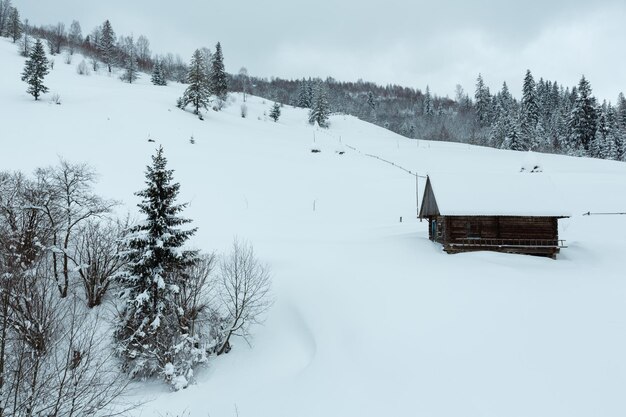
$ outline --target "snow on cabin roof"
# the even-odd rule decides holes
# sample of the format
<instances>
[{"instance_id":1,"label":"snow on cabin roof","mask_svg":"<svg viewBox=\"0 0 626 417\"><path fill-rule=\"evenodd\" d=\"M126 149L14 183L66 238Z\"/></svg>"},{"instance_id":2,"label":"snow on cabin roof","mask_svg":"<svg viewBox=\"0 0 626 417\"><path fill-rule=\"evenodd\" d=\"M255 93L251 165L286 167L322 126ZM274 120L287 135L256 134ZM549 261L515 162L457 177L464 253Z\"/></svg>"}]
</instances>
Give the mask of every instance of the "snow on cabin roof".
<instances>
[{"instance_id":1,"label":"snow on cabin roof","mask_svg":"<svg viewBox=\"0 0 626 417\"><path fill-rule=\"evenodd\" d=\"M498 174L435 174L429 175L420 211L420 218L438 214L451 216L458 215L534 216L557 217L569 217L570 215L558 197L557 191L549 176L542 173L532 173Z\"/></svg>"}]
</instances>

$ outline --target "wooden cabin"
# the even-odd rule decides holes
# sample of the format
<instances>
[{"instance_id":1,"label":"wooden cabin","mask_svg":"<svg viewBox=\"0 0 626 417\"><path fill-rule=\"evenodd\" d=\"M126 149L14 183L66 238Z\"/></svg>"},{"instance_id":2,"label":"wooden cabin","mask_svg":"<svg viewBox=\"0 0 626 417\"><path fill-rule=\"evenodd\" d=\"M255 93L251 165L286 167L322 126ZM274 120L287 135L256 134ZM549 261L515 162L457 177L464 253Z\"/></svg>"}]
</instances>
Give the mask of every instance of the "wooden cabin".
<instances>
[{"instance_id":1,"label":"wooden cabin","mask_svg":"<svg viewBox=\"0 0 626 417\"><path fill-rule=\"evenodd\" d=\"M429 219L429 239L442 245L447 254L472 251L489 251L546 256L554 259L564 245L564 241L559 239L558 228L558 219L570 217L561 207L553 187L548 177L543 174L524 174L510 175L428 175L419 214L419 219Z\"/></svg>"}]
</instances>

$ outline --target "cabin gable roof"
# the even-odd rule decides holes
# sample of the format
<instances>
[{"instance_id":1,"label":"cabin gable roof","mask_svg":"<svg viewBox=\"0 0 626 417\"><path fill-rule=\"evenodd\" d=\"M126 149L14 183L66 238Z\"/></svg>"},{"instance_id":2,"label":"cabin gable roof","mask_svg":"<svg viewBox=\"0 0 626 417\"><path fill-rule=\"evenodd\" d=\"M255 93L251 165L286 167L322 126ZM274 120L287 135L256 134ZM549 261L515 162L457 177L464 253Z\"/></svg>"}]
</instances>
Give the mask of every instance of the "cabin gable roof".
<instances>
[{"instance_id":1,"label":"cabin gable roof","mask_svg":"<svg viewBox=\"0 0 626 417\"><path fill-rule=\"evenodd\" d=\"M516 216L541 217L557 217L562 218L571 216L563 206L562 199L558 199L558 194L549 177L541 173L522 173L513 175L501 174L482 174L478 175L470 174L432 174L428 176L425 187L419 214L420 219L432 216Z\"/></svg>"},{"instance_id":2,"label":"cabin gable roof","mask_svg":"<svg viewBox=\"0 0 626 417\"><path fill-rule=\"evenodd\" d=\"M440 215L439 209L437 203L431 184L429 176L427 179L418 218L423 218Z\"/></svg>"}]
</instances>

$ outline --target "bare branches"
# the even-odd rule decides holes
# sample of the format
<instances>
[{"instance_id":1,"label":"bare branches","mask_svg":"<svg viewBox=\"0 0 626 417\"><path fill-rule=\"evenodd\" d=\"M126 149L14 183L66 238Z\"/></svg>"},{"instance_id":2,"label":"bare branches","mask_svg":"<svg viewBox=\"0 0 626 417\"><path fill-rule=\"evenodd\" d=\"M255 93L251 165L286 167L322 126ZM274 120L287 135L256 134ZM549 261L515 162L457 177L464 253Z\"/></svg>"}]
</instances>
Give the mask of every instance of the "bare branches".
<instances>
[{"instance_id":1,"label":"bare branches","mask_svg":"<svg viewBox=\"0 0 626 417\"><path fill-rule=\"evenodd\" d=\"M103 220L87 219L84 224L80 226L72 244L73 250L70 257L76 267L84 288L87 305L90 308L100 305L115 276L126 264L125 258L119 255L122 250L121 238L128 225L116 220L105 219Z\"/></svg>"},{"instance_id":2,"label":"bare branches","mask_svg":"<svg viewBox=\"0 0 626 417\"><path fill-rule=\"evenodd\" d=\"M52 254L54 275L61 297L67 297L70 281L70 270L69 266L70 256L70 245L75 229L88 219L98 218L110 212L117 202L104 199L94 194L92 188L97 178L94 170L86 164L73 164L61 159L58 166L36 170L37 183L43 198L41 203L40 208L46 216L52 233L52 240L50 248Z\"/></svg>"},{"instance_id":3,"label":"bare branches","mask_svg":"<svg viewBox=\"0 0 626 417\"><path fill-rule=\"evenodd\" d=\"M241 242L235 239L230 253L220 261L219 296L225 315L224 340L216 352L219 355L226 353L230 350L230 338L234 335L246 338L249 334L250 325L261 322L264 313L270 308L273 303L269 296L271 285L269 267L258 260L255 255L251 244L245 241Z\"/></svg>"},{"instance_id":4,"label":"bare branches","mask_svg":"<svg viewBox=\"0 0 626 417\"><path fill-rule=\"evenodd\" d=\"M179 314L179 322L182 328L191 335L195 334L197 330L196 325L197 322L206 323L206 316L215 298L215 279L213 275L216 262L216 257L213 253L200 255L195 264L190 267L185 271L186 279L179 280L183 283L177 296L177 304L182 308L182 314Z\"/></svg>"}]
</instances>

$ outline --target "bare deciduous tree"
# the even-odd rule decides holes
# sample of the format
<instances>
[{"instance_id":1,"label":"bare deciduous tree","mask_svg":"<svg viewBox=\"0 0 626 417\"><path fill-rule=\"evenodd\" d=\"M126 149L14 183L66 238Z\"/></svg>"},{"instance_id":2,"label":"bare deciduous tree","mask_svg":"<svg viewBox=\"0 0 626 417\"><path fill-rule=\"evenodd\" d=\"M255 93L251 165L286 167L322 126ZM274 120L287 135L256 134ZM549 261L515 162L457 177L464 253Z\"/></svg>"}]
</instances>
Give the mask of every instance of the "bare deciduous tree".
<instances>
[{"instance_id":1,"label":"bare deciduous tree","mask_svg":"<svg viewBox=\"0 0 626 417\"><path fill-rule=\"evenodd\" d=\"M77 20L73 20L71 24L68 36L68 40L69 50L70 54L74 54L75 50L83 43L82 29L79 22Z\"/></svg>"},{"instance_id":2,"label":"bare deciduous tree","mask_svg":"<svg viewBox=\"0 0 626 417\"><path fill-rule=\"evenodd\" d=\"M254 253L252 245L246 241L240 242L237 238L234 242L230 253L221 259L218 292L225 315L224 319L223 340L220 346L216 349L216 353L220 355L229 351L231 347L230 340L233 335L245 338L249 337L249 329L252 324L261 323L264 314L273 303L270 298L271 280L269 267L265 264L261 263Z\"/></svg>"},{"instance_id":3,"label":"bare deciduous tree","mask_svg":"<svg viewBox=\"0 0 626 417\"><path fill-rule=\"evenodd\" d=\"M47 32L47 39L50 55L60 54L62 46L67 42L67 36L65 26L63 23L60 22L55 25L50 27Z\"/></svg>"},{"instance_id":4,"label":"bare deciduous tree","mask_svg":"<svg viewBox=\"0 0 626 417\"><path fill-rule=\"evenodd\" d=\"M248 71L246 67L242 67L239 71L238 75L240 79L243 96L243 101L246 102L247 98L248 91L249 79Z\"/></svg>"},{"instance_id":5,"label":"bare deciduous tree","mask_svg":"<svg viewBox=\"0 0 626 417\"><path fill-rule=\"evenodd\" d=\"M196 334L198 331L196 324L206 324L206 316L210 309L210 305L215 298L214 290L215 286L213 274L216 262L216 257L213 253L200 255L196 263L188 268L184 273L188 276L180 282L183 282L177 295L178 303L182 309L182 314L179 314L179 321L182 328L186 330L189 334Z\"/></svg>"},{"instance_id":6,"label":"bare deciduous tree","mask_svg":"<svg viewBox=\"0 0 626 417\"><path fill-rule=\"evenodd\" d=\"M76 267L84 288L87 307L92 308L101 304L115 276L125 266L125 260L120 255L122 245L121 240L127 225L115 220L106 219L101 221L88 219L78 230L74 239L72 253L70 257Z\"/></svg>"},{"instance_id":7,"label":"bare deciduous tree","mask_svg":"<svg viewBox=\"0 0 626 417\"><path fill-rule=\"evenodd\" d=\"M54 275L62 298L67 296L70 282L69 254L71 239L76 228L88 219L101 216L109 212L117 204L113 201L103 199L93 193L92 187L96 180L96 175L94 170L86 164L72 164L62 159L58 166L41 169L36 171L39 186L45 195L45 200L41 204L40 208L45 214L53 232L51 246Z\"/></svg>"},{"instance_id":8,"label":"bare deciduous tree","mask_svg":"<svg viewBox=\"0 0 626 417\"><path fill-rule=\"evenodd\" d=\"M139 66L143 71L149 69L151 62L151 58L150 43L147 37L141 34L137 39L136 44L136 48L137 58Z\"/></svg>"}]
</instances>

